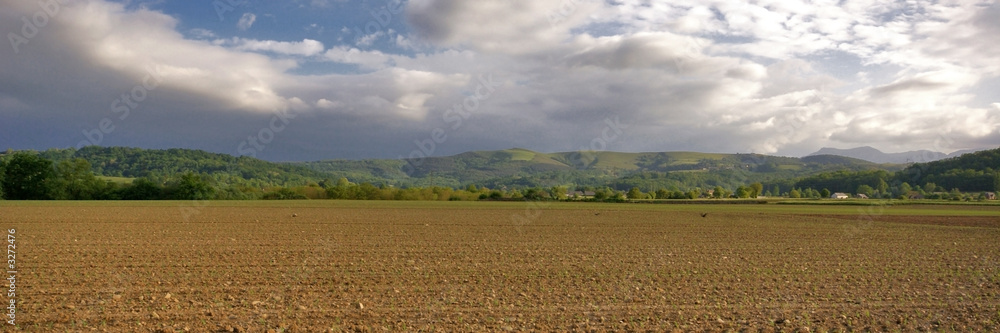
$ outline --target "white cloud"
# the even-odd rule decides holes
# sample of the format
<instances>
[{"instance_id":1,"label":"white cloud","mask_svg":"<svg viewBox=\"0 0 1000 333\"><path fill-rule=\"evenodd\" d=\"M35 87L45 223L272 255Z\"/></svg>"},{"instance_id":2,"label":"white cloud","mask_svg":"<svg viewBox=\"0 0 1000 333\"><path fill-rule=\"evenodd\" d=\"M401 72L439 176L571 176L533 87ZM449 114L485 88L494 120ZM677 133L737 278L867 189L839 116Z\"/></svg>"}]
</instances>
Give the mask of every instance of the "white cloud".
<instances>
[{"instance_id":1,"label":"white cloud","mask_svg":"<svg viewBox=\"0 0 1000 333\"><path fill-rule=\"evenodd\" d=\"M322 109L328 110L332 110L337 108L343 105L344 104L338 101L331 101L327 99L319 99L316 103L316 107Z\"/></svg>"},{"instance_id":2,"label":"white cloud","mask_svg":"<svg viewBox=\"0 0 1000 333\"><path fill-rule=\"evenodd\" d=\"M212 31L194 29L180 34L177 18L145 9L130 10L117 3L94 0L68 7L23 49L32 56L0 55L0 75L24 87L60 87L57 91L85 91L59 101L51 92L42 99L16 89L0 93L0 105L35 112L64 109L60 106L98 95L95 120L106 116L109 101L151 68L164 78L155 100L164 103L162 119L182 111L191 124L169 128L205 142L237 141L267 122L249 124L249 130L229 129L234 118L260 116L279 110L295 110L302 118L278 140L312 148L308 142L338 142L349 149L316 145L317 150L352 149L355 157L411 151L413 142L445 123L444 113L474 94L480 76L491 76L504 83L440 148L440 153L519 146L548 151L575 150L600 134L605 117L618 116L630 129L607 150L688 150L804 154L823 146L875 145L887 150L923 148L960 149L1000 140L1000 103L973 102L979 82L1000 75L1000 50L993 41L1000 30L996 6L959 2L940 4L883 3L873 0L832 2L707 0L650 1L571 1L578 5L565 7L563 2L418 0L408 2L406 18L413 31L390 31L363 41L361 46L383 45L374 38L390 37L387 49L340 45L328 48L320 41L298 37L284 41L213 37ZM33 4L3 2L0 12L0 31L18 31L20 16L38 11ZM332 74L298 75L305 68L343 68L333 63L358 66ZM134 122L131 126L160 134L164 125ZM49 69L67 74L68 79L36 74ZM111 87L108 95L88 91L96 87ZM80 136L71 122L68 136ZM301 0L300 5L332 5ZM392 52L395 46L407 50L406 55ZM152 100L142 108L155 109Z\"/></svg>"},{"instance_id":3,"label":"white cloud","mask_svg":"<svg viewBox=\"0 0 1000 333\"><path fill-rule=\"evenodd\" d=\"M204 39L215 38L218 36L213 32L212 31L205 29L197 28L195 29L191 29L189 32L191 36L197 39Z\"/></svg>"},{"instance_id":4,"label":"white cloud","mask_svg":"<svg viewBox=\"0 0 1000 333\"><path fill-rule=\"evenodd\" d=\"M300 42L288 42L265 40L257 40L235 37L228 40L217 40L213 41L214 44L224 46L243 51L268 52L286 55L311 56L317 55L323 52L325 48L321 42L309 39L305 39Z\"/></svg>"},{"instance_id":5,"label":"white cloud","mask_svg":"<svg viewBox=\"0 0 1000 333\"><path fill-rule=\"evenodd\" d=\"M339 46L329 49L324 53L324 57L331 61L341 63L358 65L362 68L367 69L380 69L385 68L392 59L389 55L384 54L379 51L362 51L356 48L350 48L346 46Z\"/></svg>"},{"instance_id":6,"label":"white cloud","mask_svg":"<svg viewBox=\"0 0 1000 333\"><path fill-rule=\"evenodd\" d=\"M241 30L247 30L252 27L256 20L256 15L252 13L244 13L237 23L237 28Z\"/></svg>"}]
</instances>

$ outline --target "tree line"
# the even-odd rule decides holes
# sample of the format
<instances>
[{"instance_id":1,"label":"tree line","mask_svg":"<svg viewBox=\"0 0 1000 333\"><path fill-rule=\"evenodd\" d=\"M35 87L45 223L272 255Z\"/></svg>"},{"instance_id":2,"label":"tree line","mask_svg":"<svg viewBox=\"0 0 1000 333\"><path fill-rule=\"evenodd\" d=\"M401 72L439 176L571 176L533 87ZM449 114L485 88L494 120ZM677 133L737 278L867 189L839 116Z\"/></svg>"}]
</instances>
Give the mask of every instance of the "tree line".
<instances>
[{"instance_id":1,"label":"tree line","mask_svg":"<svg viewBox=\"0 0 1000 333\"><path fill-rule=\"evenodd\" d=\"M214 158L198 162L198 152L181 150L179 156L153 154L151 159L130 157L117 149L84 149L77 153L109 155L110 161L96 167L83 158L65 158L55 162L38 153L19 152L0 155L0 198L11 200L237 200L262 199L430 200L583 200L617 202L628 200L705 199L774 197L797 198L828 198L834 191L875 198L982 199L986 192L1000 190L1000 173L991 166L1000 165L1000 153L996 150L962 156L962 161L948 160L943 163L956 168L946 169L935 163L914 165L897 172L882 170L844 170L824 173L797 179L773 179L739 185L737 176L727 180L719 174L639 172L619 178L605 185L569 186L537 186L535 181L468 185L463 188L433 185L401 187L386 183L361 182L353 183L343 176L335 182L327 178L318 182L311 181L309 177L292 176L300 185L276 185L270 180L261 182L253 178L259 174L282 175L279 171L256 166L245 169L224 168ZM216 173L177 170L172 173L146 173L143 177L116 180L108 177L99 177L93 170L135 170L136 165L180 158L180 164L199 166L200 170L222 170ZM563 178L554 173L542 173L548 184L569 184L574 177ZM961 167L983 165L980 171ZM137 176L121 172L120 176ZM117 158L129 159L127 163Z\"/></svg>"}]
</instances>

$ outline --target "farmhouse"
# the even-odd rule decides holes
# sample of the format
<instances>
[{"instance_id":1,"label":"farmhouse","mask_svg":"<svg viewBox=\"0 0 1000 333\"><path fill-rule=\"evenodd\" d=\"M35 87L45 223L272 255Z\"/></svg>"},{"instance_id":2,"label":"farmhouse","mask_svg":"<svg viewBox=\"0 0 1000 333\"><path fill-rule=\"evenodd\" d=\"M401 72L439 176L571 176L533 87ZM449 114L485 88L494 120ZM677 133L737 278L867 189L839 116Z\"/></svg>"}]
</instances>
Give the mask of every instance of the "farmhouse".
<instances>
[{"instance_id":1,"label":"farmhouse","mask_svg":"<svg viewBox=\"0 0 1000 333\"><path fill-rule=\"evenodd\" d=\"M845 193L838 192L831 195L830 198L837 199L847 199L851 196Z\"/></svg>"},{"instance_id":2,"label":"farmhouse","mask_svg":"<svg viewBox=\"0 0 1000 333\"><path fill-rule=\"evenodd\" d=\"M992 192L986 192L985 195L987 200L997 200L996 197L996 193Z\"/></svg>"},{"instance_id":3,"label":"farmhouse","mask_svg":"<svg viewBox=\"0 0 1000 333\"><path fill-rule=\"evenodd\" d=\"M857 198L862 199L869 199L869 198L866 194L860 193L858 195L857 193Z\"/></svg>"}]
</instances>

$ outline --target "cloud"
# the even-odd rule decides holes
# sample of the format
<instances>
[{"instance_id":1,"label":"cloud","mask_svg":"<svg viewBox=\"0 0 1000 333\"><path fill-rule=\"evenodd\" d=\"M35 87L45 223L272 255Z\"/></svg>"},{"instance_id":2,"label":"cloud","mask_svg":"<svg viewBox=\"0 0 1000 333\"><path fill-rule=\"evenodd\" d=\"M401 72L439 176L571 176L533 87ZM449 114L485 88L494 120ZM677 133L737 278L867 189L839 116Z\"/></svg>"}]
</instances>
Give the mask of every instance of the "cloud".
<instances>
[{"instance_id":1,"label":"cloud","mask_svg":"<svg viewBox=\"0 0 1000 333\"><path fill-rule=\"evenodd\" d=\"M331 61L340 63L357 65L362 68L372 70L385 68L393 58L379 51L362 51L356 48L349 48L345 46L339 46L329 49L324 53L324 57Z\"/></svg>"},{"instance_id":2,"label":"cloud","mask_svg":"<svg viewBox=\"0 0 1000 333\"><path fill-rule=\"evenodd\" d=\"M14 147L49 148L75 145L104 118L114 119L115 132L104 135L103 144L155 147L190 147L234 154L236 145L266 126L274 112L291 112L296 116L259 157L278 160L404 156L437 128L448 129L448 142L438 145L435 155L518 146L544 151L578 150L603 134L606 119L618 119L627 129L604 149L624 151L680 150L806 154L824 146L874 145L884 150L927 148L953 150L997 143L1000 126L1000 102L974 93L1000 74L1000 52L992 41L1000 28L994 19L997 5L956 2L947 4L885 3L875 1L750 3L732 0L651 2L639 0L561 2L414 0L407 3L406 22L382 34L393 42L347 45L325 39L303 39L300 28L274 32L265 40L228 36L166 13L100 0L70 3L17 53L5 45L0 54L0 117L17 121L0 123L3 140ZM21 17L38 11L37 3L0 1L0 31L21 31ZM153 74L162 79L125 118L111 106ZM479 93L482 80L503 82L457 125L448 113ZM300 6L346 6L350 3L302 1Z\"/></svg>"},{"instance_id":3,"label":"cloud","mask_svg":"<svg viewBox=\"0 0 1000 333\"><path fill-rule=\"evenodd\" d=\"M195 28L197 29L190 29L189 34L193 37L199 39L203 39L216 38L217 36L215 33L209 30L200 28Z\"/></svg>"},{"instance_id":4,"label":"cloud","mask_svg":"<svg viewBox=\"0 0 1000 333\"><path fill-rule=\"evenodd\" d=\"M256 15L252 13L244 13L237 23L237 28L244 31L252 27L256 20Z\"/></svg>"},{"instance_id":5,"label":"cloud","mask_svg":"<svg viewBox=\"0 0 1000 333\"><path fill-rule=\"evenodd\" d=\"M443 45L470 47L476 50L510 54L520 54L536 52L541 49L546 49L565 41L571 37L570 30L589 21L588 14L601 10L607 10L597 1L536 1L522 0L473 2L458 0L414 0L407 3L406 12L407 21L415 31L415 35L426 40ZM572 5L567 8L563 7L567 2Z\"/></svg>"},{"instance_id":6,"label":"cloud","mask_svg":"<svg viewBox=\"0 0 1000 333\"><path fill-rule=\"evenodd\" d=\"M322 53L325 49L324 45L318 41L309 39L305 39L300 42L287 42L264 40L257 40L235 37L228 40L214 40L213 44L225 46L237 50L259 52L268 52L286 55L313 56Z\"/></svg>"}]
</instances>

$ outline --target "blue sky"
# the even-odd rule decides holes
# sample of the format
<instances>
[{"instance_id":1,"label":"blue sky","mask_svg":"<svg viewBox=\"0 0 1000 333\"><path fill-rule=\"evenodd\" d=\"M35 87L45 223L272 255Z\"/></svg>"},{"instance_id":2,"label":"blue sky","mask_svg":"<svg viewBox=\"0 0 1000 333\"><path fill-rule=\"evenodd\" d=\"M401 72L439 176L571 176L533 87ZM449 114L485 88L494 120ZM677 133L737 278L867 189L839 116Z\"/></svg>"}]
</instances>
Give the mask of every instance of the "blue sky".
<instances>
[{"instance_id":1,"label":"blue sky","mask_svg":"<svg viewBox=\"0 0 1000 333\"><path fill-rule=\"evenodd\" d=\"M0 45L0 149L43 149L90 145L196 149L275 160L417 157L519 147L547 152L580 150L748 152L801 156L825 147L848 148L869 145L887 151L926 149L946 151L1000 146L1000 5L997 1L903 1L567 0L543 2L520 0L382 0L219 1L0 0L0 32L7 36Z\"/></svg>"}]
</instances>

